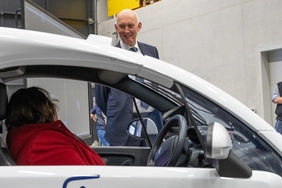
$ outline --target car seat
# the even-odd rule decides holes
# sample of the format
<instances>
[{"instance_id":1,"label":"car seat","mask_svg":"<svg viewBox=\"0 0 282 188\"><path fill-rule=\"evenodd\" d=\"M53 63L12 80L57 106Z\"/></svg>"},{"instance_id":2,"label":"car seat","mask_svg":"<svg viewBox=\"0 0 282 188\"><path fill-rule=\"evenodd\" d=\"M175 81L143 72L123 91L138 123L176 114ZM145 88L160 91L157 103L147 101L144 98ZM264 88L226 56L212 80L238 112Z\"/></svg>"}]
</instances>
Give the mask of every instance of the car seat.
<instances>
[{"instance_id":1,"label":"car seat","mask_svg":"<svg viewBox=\"0 0 282 188\"><path fill-rule=\"evenodd\" d=\"M2 127L3 125L3 121L6 117L6 114L8 102L7 88L5 84L1 83L0 84L0 106L1 104L0 111L0 119ZM2 135L1 133L0 146L1 144L0 151L0 165L9 166L16 165L15 161L11 158L8 148L7 148L5 143L2 139ZM2 129L3 131L3 128Z\"/></svg>"}]
</instances>

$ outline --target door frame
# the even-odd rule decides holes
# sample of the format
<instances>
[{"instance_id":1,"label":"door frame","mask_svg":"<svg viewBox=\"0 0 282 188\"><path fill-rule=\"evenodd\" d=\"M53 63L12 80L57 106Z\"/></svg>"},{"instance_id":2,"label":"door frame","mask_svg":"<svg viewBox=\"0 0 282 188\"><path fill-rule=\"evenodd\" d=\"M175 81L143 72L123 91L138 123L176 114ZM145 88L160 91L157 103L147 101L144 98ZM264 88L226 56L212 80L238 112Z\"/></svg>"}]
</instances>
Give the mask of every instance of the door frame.
<instances>
[{"instance_id":1,"label":"door frame","mask_svg":"<svg viewBox=\"0 0 282 188\"><path fill-rule=\"evenodd\" d=\"M273 46L262 48L259 49L260 67L260 84L261 92L260 90L261 98L261 106L262 118L272 126L274 126L273 118L272 109L272 104L271 99L272 101L272 93L270 83L270 78L269 59L269 52L278 50L282 50L282 45L277 45L279 46Z\"/></svg>"}]
</instances>

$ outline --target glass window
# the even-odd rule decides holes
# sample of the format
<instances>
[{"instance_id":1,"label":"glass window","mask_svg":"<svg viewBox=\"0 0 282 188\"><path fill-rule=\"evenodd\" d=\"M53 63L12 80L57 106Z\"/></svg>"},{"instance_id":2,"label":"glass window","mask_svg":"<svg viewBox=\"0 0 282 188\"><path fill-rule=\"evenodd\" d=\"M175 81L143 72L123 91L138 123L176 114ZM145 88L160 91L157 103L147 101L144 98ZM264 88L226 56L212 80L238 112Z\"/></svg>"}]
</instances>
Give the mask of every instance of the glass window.
<instances>
[{"instance_id":1,"label":"glass window","mask_svg":"<svg viewBox=\"0 0 282 188\"><path fill-rule=\"evenodd\" d=\"M186 100L190 106L193 111L194 116L198 125L202 125L205 126L212 122L217 122L222 124L229 132L232 140L233 146L232 151L242 160L250 167L254 170L259 170L272 172L278 174L282 177L282 161L278 154L276 154L272 148L257 134L253 131L248 128L244 123L225 110L208 99L200 95L192 90L182 86Z\"/></svg>"},{"instance_id":2,"label":"glass window","mask_svg":"<svg viewBox=\"0 0 282 188\"><path fill-rule=\"evenodd\" d=\"M254 170L269 171L278 174L282 177L282 159L260 136L250 129L249 129L247 125L215 103L196 92L186 87L182 86L181 87L186 98L186 101L189 105L192 111L193 116L197 125L200 126L208 126L208 124L213 122L217 122L223 125L228 131L232 140L233 146L232 151L251 168ZM169 89L163 87L154 83L146 81L144 84L152 88L156 91L165 96L179 105L183 105L183 101L178 93Z\"/></svg>"}]
</instances>

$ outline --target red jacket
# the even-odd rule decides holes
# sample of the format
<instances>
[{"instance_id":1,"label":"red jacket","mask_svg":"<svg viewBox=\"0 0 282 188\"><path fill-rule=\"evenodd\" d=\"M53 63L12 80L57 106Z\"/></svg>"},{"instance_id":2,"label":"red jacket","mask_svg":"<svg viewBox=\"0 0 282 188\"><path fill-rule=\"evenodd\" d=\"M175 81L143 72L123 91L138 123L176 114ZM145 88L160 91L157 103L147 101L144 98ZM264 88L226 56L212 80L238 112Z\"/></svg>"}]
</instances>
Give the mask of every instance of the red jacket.
<instances>
[{"instance_id":1,"label":"red jacket","mask_svg":"<svg viewBox=\"0 0 282 188\"><path fill-rule=\"evenodd\" d=\"M18 165L105 165L101 157L86 144L75 137L65 126L60 120L51 123L35 124L24 125L17 128L9 128L6 142L12 157Z\"/></svg>"}]
</instances>

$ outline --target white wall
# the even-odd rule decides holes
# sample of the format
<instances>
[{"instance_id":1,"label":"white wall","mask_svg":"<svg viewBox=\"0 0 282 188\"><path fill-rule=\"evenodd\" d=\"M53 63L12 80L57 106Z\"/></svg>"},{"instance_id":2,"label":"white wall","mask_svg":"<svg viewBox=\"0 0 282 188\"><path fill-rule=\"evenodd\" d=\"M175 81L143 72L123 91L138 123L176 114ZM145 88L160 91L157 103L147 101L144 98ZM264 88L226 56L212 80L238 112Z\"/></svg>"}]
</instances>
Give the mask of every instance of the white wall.
<instances>
[{"instance_id":1,"label":"white wall","mask_svg":"<svg viewBox=\"0 0 282 188\"><path fill-rule=\"evenodd\" d=\"M139 34L138 39L140 41L149 43L158 47L161 59L181 67L205 79L229 93L249 107L256 109L258 114L262 116L262 103L260 72L260 49L282 45L282 0L176 0L163 0L161 1L137 10L139 17L143 24L143 28ZM114 37L114 19L99 23L98 33L105 36Z\"/></svg>"},{"instance_id":2,"label":"white wall","mask_svg":"<svg viewBox=\"0 0 282 188\"><path fill-rule=\"evenodd\" d=\"M51 97L58 100L57 104L58 108L57 111L58 115L58 119L64 122L64 123L72 132L81 137L86 137L90 135L89 116L88 90L88 83L83 81L79 81L63 79L47 78L28 78L27 81L27 87L35 86L43 88L47 90L51 95Z\"/></svg>"},{"instance_id":3,"label":"white wall","mask_svg":"<svg viewBox=\"0 0 282 188\"><path fill-rule=\"evenodd\" d=\"M95 0L96 2L97 10L96 14L97 18L98 25L99 24L112 18L114 17L108 17L108 12L107 1L109 0Z\"/></svg>"}]
</instances>

